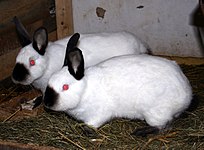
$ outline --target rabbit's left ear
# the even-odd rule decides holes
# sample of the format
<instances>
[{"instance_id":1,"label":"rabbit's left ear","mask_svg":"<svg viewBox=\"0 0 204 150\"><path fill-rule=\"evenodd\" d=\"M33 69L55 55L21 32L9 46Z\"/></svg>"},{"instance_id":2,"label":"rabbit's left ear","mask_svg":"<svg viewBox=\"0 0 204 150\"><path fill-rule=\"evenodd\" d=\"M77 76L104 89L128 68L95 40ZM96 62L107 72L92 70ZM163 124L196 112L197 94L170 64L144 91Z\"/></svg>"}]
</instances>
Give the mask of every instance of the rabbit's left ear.
<instances>
[{"instance_id":1,"label":"rabbit's left ear","mask_svg":"<svg viewBox=\"0 0 204 150\"><path fill-rule=\"evenodd\" d=\"M31 38L27 31L21 22L16 15L13 19L14 24L15 24L17 35L18 35L21 46L24 47L30 44L31 42Z\"/></svg>"},{"instance_id":2,"label":"rabbit's left ear","mask_svg":"<svg viewBox=\"0 0 204 150\"><path fill-rule=\"evenodd\" d=\"M83 78L84 74L84 60L83 55L81 50L76 47L75 48L68 52L68 54L65 59L66 59L68 67L68 70L71 75L76 79L79 80Z\"/></svg>"}]
</instances>

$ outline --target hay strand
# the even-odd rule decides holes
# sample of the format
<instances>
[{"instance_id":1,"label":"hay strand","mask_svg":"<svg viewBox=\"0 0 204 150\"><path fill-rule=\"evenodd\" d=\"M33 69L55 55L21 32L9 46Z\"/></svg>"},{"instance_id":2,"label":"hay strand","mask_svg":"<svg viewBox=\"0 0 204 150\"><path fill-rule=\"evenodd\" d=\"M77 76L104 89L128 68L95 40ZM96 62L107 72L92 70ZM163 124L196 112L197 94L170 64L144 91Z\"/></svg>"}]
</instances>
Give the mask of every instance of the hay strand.
<instances>
[{"instance_id":1,"label":"hay strand","mask_svg":"<svg viewBox=\"0 0 204 150\"><path fill-rule=\"evenodd\" d=\"M13 117L20 111L23 109L21 108L20 108L17 110L7 118L4 120L3 121L4 124L7 120L8 121Z\"/></svg>"},{"instance_id":2,"label":"hay strand","mask_svg":"<svg viewBox=\"0 0 204 150\"><path fill-rule=\"evenodd\" d=\"M77 147L82 150L87 150L81 146L70 139L60 132L58 132L61 136L69 142Z\"/></svg>"}]
</instances>

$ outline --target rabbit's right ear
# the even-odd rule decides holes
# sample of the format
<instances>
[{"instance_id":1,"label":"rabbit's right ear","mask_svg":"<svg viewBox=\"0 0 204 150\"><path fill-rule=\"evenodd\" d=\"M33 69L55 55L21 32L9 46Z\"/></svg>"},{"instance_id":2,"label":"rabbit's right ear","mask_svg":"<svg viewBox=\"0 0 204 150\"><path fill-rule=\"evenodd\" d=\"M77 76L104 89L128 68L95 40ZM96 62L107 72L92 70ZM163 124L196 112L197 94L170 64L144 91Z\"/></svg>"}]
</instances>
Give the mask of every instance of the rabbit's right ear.
<instances>
[{"instance_id":1,"label":"rabbit's right ear","mask_svg":"<svg viewBox=\"0 0 204 150\"><path fill-rule=\"evenodd\" d=\"M25 28L19 19L15 16L13 19L14 24L15 24L17 35L18 35L21 46L24 47L30 44L32 40L31 40L30 36Z\"/></svg>"},{"instance_id":2,"label":"rabbit's right ear","mask_svg":"<svg viewBox=\"0 0 204 150\"><path fill-rule=\"evenodd\" d=\"M84 60L82 52L79 48L76 47L79 39L80 38L80 34L79 33L75 33L69 40L67 45L65 57L64 64L64 66L68 66L68 70L69 72L75 79L80 80L82 77L83 79L84 73Z\"/></svg>"},{"instance_id":3,"label":"rabbit's right ear","mask_svg":"<svg viewBox=\"0 0 204 150\"><path fill-rule=\"evenodd\" d=\"M75 48L68 52L68 56L64 59L67 59L68 66L68 70L71 75L76 79L79 80L83 78L84 74L84 60L83 55L81 50L76 47Z\"/></svg>"},{"instance_id":4,"label":"rabbit's right ear","mask_svg":"<svg viewBox=\"0 0 204 150\"><path fill-rule=\"evenodd\" d=\"M78 33L76 33L72 35L69 40L67 44L67 51L69 51L76 47L78 43L79 37L80 39L80 34Z\"/></svg>"},{"instance_id":5,"label":"rabbit's right ear","mask_svg":"<svg viewBox=\"0 0 204 150\"><path fill-rule=\"evenodd\" d=\"M64 61L64 65L62 66L67 66L68 64L68 62L66 58L68 58L68 56L69 52L75 48L76 48L78 41L80 37L80 34L78 33L76 33L72 35L69 40L67 44L65 57Z\"/></svg>"},{"instance_id":6,"label":"rabbit's right ear","mask_svg":"<svg viewBox=\"0 0 204 150\"><path fill-rule=\"evenodd\" d=\"M46 50L46 48L48 44L48 33L46 28L42 27L38 28L34 33L33 38L33 44L32 44L34 49L41 55L44 55Z\"/></svg>"}]
</instances>

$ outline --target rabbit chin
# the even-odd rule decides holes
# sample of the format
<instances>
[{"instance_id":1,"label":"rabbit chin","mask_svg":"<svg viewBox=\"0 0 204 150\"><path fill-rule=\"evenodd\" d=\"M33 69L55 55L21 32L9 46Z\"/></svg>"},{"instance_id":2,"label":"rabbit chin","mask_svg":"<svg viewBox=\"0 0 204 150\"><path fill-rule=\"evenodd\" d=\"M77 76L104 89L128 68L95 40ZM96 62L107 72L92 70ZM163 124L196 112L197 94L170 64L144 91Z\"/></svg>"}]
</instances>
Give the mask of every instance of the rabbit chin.
<instances>
[{"instance_id":1,"label":"rabbit chin","mask_svg":"<svg viewBox=\"0 0 204 150\"><path fill-rule=\"evenodd\" d=\"M29 77L22 81L19 81L15 80L12 76L11 78L13 82L13 83L18 84L24 85L28 85L32 84L33 80L34 79L29 78Z\"/></svg>"},{"instance_id":2,"label":"rabbit chin","mask_svg":"<svg viewBox=\"0 0 204 150\"><path fill-rule=\"evenodd\" d=\"M55 104L51 106L49 106L45 104L44 106L48 109L53 110L51 111L56 111L63 112L67 111L67 107L66 109L65 105L58 103Z\"/></svg>"},{"instance_id":3,"label":"rabbit chin","mask_svg":"<svg viewBox=\"0 0 204 150\"><path fill-rule=\"evenodd\" d=\"M57 104L59 105L53 105L53 106L48 109L50 109L54 111L57 111L64 112L68 109L65 107L63 106L65 105L61 105Z\"/></svg>"},{"instance_id":4,"label":"rabbit chin","mask_svg":"<svg viewBox=\"0 0 204 150\"><path fill-rule=\"evenodd\" d=\"M49 105L51 106L45 104L45 107L51 110L56 111L64 112L68 112L75 109L77 106L77 104L73 103L68 104L63 102L60 100L59 101L60 98L60 96L58 100L57 98L53 105Z\"/></svg>"}]
</instances>

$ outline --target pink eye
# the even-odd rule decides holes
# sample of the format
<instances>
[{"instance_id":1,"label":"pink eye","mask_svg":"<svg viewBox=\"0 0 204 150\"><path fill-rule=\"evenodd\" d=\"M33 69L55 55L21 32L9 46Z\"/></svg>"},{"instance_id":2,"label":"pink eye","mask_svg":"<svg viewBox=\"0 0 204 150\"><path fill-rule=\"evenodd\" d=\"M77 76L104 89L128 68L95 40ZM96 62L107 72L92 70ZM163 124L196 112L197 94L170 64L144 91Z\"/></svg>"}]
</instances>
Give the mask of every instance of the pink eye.
<instances>
[{"instance_id":1,"label":"pink eye","mask_svg":"<svg viewBox=\"0 0 204 150\"><path fill-rule=\"evenodd\" d=\"M33 66L35 65L35 60L30 60L30 65Z\"/></svg>"},{"instance_id":2,"label":"pink eye","mask_svg":"<svg viewBox=\"0 0 204 150\"><path fill-rule=\"evenodd\" d=\"M65 91L69 89L69 85L68 84L64 84L63 87L64 92Z\"/></svg>"}]
</instances>

